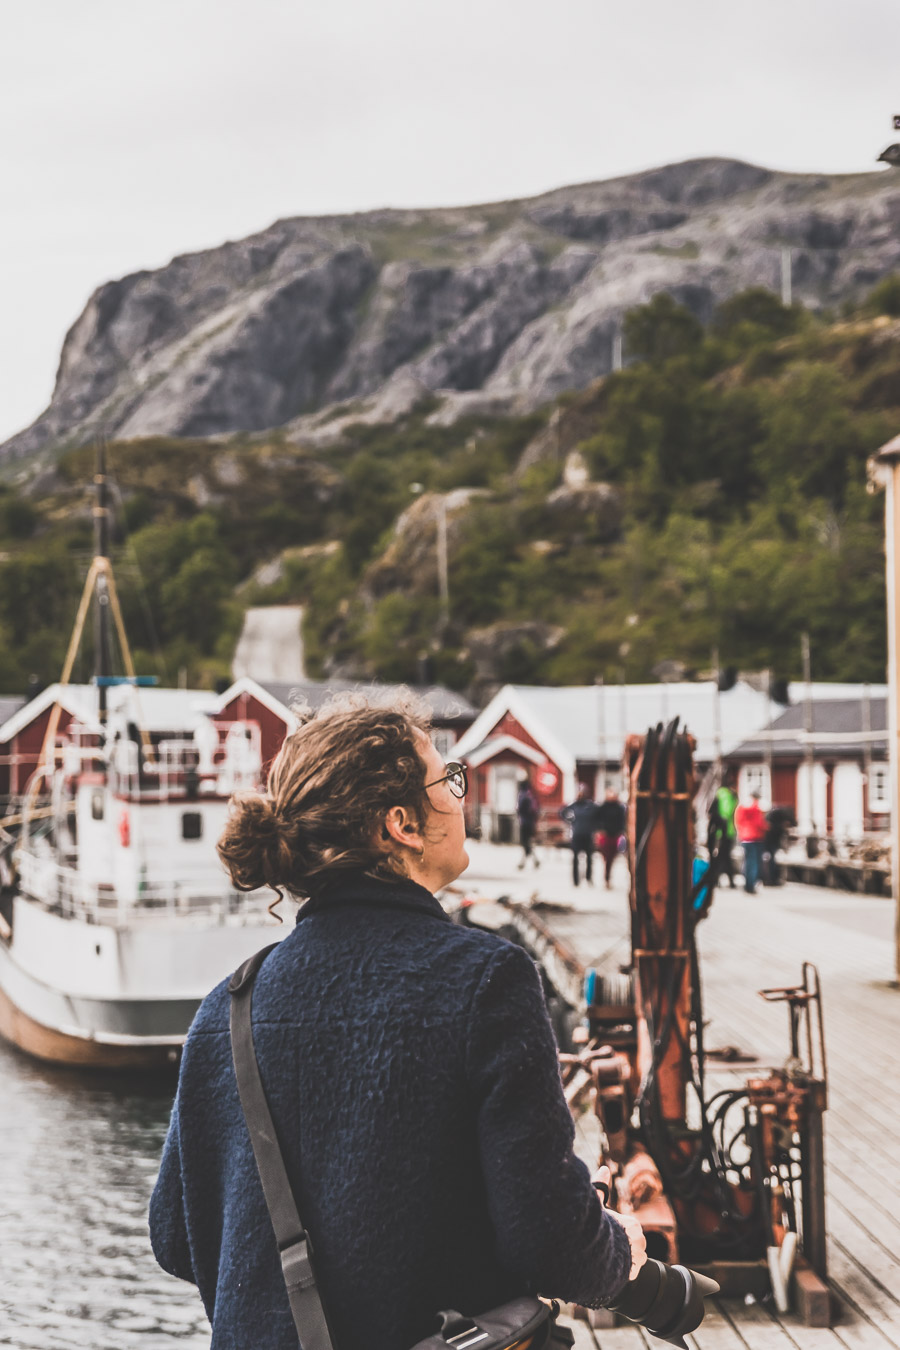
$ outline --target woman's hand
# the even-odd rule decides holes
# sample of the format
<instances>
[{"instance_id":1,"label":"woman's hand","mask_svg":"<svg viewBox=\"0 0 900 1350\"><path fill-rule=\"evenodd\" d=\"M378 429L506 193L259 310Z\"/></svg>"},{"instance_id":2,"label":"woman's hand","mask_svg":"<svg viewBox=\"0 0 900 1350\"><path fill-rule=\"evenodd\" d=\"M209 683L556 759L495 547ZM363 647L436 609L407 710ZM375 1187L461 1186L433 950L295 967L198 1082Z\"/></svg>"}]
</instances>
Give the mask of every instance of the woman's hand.
<instances>
[{"instance_id":1,"label":"woman's hand","mask_svg":"<svg viewBox=\"0 0 900 1350\"><path fill-rule=\"evenodd\" d=\"M639 1220L631 1213L620 1213L614 1210L607 1210L610 1216L624 1229L630 1245L632 1262L628 1280L633 1280L647 1260L646 1239ZM611 1181L611 1173L609 1167L601 1166L592 1179L594 1185L601 1193L605 1205L609 1198Z\"/></svg>"},{"instance_id":2,"label":"woman's hand","mask_svg":"<svg viewBox=\"0 0 900 1350\"><path fill-rule=\"evenodd\" d=\"M608 1210L610 1217L619 1223L625 1231L631 1248L632 1265L629 1274L629 1280L633 1280L647 1260L646 1239L639 1221L633 1214Z\"/></svg>"}]
</instances>

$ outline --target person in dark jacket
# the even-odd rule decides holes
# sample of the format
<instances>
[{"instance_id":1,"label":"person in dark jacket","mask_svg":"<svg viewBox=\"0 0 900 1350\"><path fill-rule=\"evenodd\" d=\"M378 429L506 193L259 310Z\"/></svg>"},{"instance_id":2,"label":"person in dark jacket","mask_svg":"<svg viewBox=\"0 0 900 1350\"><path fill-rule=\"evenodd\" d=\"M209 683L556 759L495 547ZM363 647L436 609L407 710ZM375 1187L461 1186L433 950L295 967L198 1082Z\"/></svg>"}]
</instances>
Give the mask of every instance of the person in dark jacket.
<instances>
[{"instance_id":1,"label":"person in dark jacket","mask_svg":"<svg viewBox=\"0 0 900 1350\"><path fill-rule=\"evenodd\" d=\"M577 887L580 881L579 870L579 856L583 854L585 858L585 880L592 885L592 869L598 808L593 798L590 787L585 783L580 783L575 801L561 808L559 816L570 825L571 833L570 846L572 850L572 866L573 884Z\"/></svg>"},{"instance_id":2,"label":"person in dark jacket","mask_svg":"<svg viewBox=\"0 0 900 1350\"><path fill-rule=\"evenodd\" d=\"M264 884L306 899L294 929L263 962L253 993L254 1034L261 1074L297 1204L312 1240L320 1289L340 1350L403 1350L437 1330L437 1310L453 1306L468 1316L531 1291L596 1307L610 1301L645 1260L644 1239L637 1221L606 1211L573 1149L574 1128L561 1087L556 1050L535 966L523 950L488 932L453 924L434 896L466 867L462 765L445 765L427 737L425 722L409 712L334 702L303 721L274 762L266 793L238 797L219 848L237 886L248 889ZM172 1116L149 1214L153 1249L163 1269L197 1284L212 1326L211 1350L298 1350L275 1242L236 1089L229 1038L229 998L224 981L204 1000L187 1037Z\"/></svg>"},{"instance_id":3,"label":"person in dark jacket","mask_svg":"<svg viewBox=\"0 0 900 1350\"><path fill-rule=\"evenodd\" d=\"M521 779L518 788L516 810L519 832L519 840L522 846L523 854L518 865L519 870L523 870L527 861L530 857L536 870L539 866L539 859L533 851L533 844L540 814L540 810L537 797L527 775Z\"/></svg>"},{"instance_id":4,"label":"person in dark jacket","mask_svg":"<svg viewBox=\"0 0 900 1350\"><path fill-rule=\"evenodd\" d=\"M792 808L788 806L775 805L765 814L766 832L762 842L762 878L764 886L775 886L783 884L783 873L777 857L778 852L787 846L789 830L797 826L796 816Z\"/></svg>"},{"instance_id":5,"label":"person in dark jacket","mask_svg":"<svg viewBox=\"0 0 900 1350\"><path fill-rule=\"evenodd\" d=\"M608 787L604 800L596 809L597 846L604 860L605 870L605 882L607 889L611 888L612 867L619 852L619 844L625 829L626 811L614 788Z\"/></svg>"}]
</instances>

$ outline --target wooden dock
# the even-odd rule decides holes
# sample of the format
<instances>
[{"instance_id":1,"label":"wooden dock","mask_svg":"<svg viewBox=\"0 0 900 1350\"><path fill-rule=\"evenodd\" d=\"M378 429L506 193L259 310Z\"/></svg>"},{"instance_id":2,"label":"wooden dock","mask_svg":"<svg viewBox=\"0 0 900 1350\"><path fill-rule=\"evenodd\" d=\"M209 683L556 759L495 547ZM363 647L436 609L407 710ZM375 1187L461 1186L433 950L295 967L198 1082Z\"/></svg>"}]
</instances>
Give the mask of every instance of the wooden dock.
<instances>
[{"instance_id":1,"label":"wooden dock","mask_svg":"<svg viewBox=\"0 0 900 1350\"><path fill-rule=\"evenodd\" d=\"M768 1004L758 997L759 988L799 984L804 959L816 964L821 976L829 1084L829 1108L825 1117L826 1189L829 1277L838 1307L832 1329L809 1329L794 1313L779 1315L769 1301L748 1304L739 1299L715 1299L702 1326L689 1340L693 1350L884 1350L900 1347L900 989L894 984L893 904L883 898L789 884L747 896L740 890L720 889L699 937L708 1048L733 1046L758 1056L760 1067L783 1065L788 1052L788 1016L784 1004ZM525 876L515 871L519 851L480 845L474 849L466 884L485 899L505 894L533 908L536 938L544 927L568 946L580 966L626 961L629 949L625 866L618 862L613 891L571 886L566 854L545 853L540 871ZM644 1345L659 1344L636 1327L595 1328L575 1322L576 1350L643 1350ZM593 1167L597 1150L596 1125L589 1114L578 1123L579 1149ZM713 1071L741 1083L756 1064Z\"/></svg>"},{"instance_id":2,"label":"wooden dock","mask_svg":"<svg viewBox=\"0 0 900 1350\"><path fill-rule=\"evenodd\" d=\"M838 858L818 857L812 860L790 857L779 864L787 881L799 882L806 885L821 886L853 892L861 892L885 896L889 894L891 881L889 864L881 862L870 862Z\"/></svg>"}]
</instances>

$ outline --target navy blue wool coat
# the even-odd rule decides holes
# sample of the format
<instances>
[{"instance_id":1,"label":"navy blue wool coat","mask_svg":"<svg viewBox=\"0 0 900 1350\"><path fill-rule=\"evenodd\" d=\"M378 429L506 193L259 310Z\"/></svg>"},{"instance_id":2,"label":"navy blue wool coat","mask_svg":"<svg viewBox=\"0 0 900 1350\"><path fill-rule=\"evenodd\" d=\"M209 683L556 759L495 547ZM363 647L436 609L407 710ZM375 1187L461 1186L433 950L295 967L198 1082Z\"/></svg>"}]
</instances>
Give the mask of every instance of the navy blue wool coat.
<instances>
[{"instance_id":1,"label":"navy blue wool coat","mask_svg":"<svg viewBox=\"0 0 900 1350\"><path fill-rule=\"evenodd\" d=\"M536 968L523 950L487 932L454 925L430 892L410 881L385 882L357 873L333 880L301 909L296 929L265 959L252 997L254 1034L262 1077L301 1216L313 1239L319 1283L340 1350L403 1350L437 1330L436 1311L450 1306L471 1315L528 1291L597 1306L620 1291L631 1265L625 1231L604 1211L583 1164L573 1154L574 1127L561 1090L556 1051ZM271 1225L237 1094L229 1038L229 995L224 981L203 1001L187 1038L174 1108L150 1211L151 1240L161 1267L198 1285L212 1328L212 1350L298 1350Z\"/></svg>"}]
</instances>

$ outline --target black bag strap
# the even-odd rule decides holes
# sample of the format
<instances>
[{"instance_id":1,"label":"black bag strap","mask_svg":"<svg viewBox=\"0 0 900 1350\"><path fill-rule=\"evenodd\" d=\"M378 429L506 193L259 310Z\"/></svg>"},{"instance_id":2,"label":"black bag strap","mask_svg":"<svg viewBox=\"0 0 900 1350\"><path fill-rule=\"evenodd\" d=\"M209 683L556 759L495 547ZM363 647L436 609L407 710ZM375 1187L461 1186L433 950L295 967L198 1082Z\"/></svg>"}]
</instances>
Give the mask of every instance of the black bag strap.
<instances>
[{"instance_id":1,"label":"black bag strap","mask_svg":"<svg viewBox=\"0 0 900 1350\"><path fill-rule=\"evenodd\" d=\"M231 995L230 1028L233 1060L239 1096L279 1251L290 1307L302 1350L334 1350L334 1343L315 1278L312 1262L312 1245L299 1216L264 1090L254 1046L251 1015L253 983L260 966L276 944L272 944L245 961L232 976L227 989Z\"/></svg>"}]
</instances>

